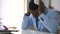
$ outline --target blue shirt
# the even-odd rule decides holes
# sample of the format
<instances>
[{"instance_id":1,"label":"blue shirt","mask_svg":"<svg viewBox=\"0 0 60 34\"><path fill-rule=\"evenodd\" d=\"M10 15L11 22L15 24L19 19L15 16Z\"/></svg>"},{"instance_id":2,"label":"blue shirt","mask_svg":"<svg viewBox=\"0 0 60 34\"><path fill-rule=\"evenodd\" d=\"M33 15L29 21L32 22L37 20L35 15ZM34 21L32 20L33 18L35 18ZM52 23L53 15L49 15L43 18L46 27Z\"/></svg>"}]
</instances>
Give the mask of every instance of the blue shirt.
<instances>
[{"instance_id":1,"label":"blue shirt","mask_svg":"<svg viewBox=\"0 0 60 34\"><path fill-rule=\"evenodd\" d=\"M45 9L44 13L40 14L38 17L39 21L38 22L38 27L37 29L36 20L32 14L29 15L31 16L28 16L24 15L22 26L22 29L26 29L32 25L33 24L34 25L34 29L38 31L42 31L47 30L52 33L57 32L58 26L58 20L57 15L58 17L58 12L56 10L52 9L45 8Z\"/></svg>"}]
</instances>

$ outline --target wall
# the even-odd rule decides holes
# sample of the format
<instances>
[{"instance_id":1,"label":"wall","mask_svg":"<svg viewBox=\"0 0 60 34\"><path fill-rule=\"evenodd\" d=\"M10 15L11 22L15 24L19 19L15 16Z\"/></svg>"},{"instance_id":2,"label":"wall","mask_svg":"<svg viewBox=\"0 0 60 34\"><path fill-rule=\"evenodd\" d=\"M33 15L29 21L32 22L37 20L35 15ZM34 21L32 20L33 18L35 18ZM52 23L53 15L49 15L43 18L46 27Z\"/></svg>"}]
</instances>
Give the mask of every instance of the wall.
<instances>
[{"instance_id":1,"label":"wall","mask_svg":"<svg viewBox=\"0 0 60 34\"><path fill-rule=\"evenodd\" d=\"M47 8L49 5L49 1L51 0L42 0L44 3ZM29 2L32 0L27 0L27 5L29 5ZM37 2L39 1L34 1Z\"/></svg>"},{"instance_id":2,"label":"wall","mask_svg":"<svg viewBox=\"0 0 60 34\"><path fill-rule=\"evenodd\" d=\"M1 7L0 5L1 9L1 13L0 11L2 20L3 25L6 25L8 28L13 26L17 27L18 30L20 30L20 32L18 32L21 34L21 29L21 25L24 13L24 0L0 0L1 2ZM15 33L15 34L19 34L17 33Z\"/></svg>"},{"instance_id":3,"label":"wall","mask_svg":"<svg viewBox=\"0 0 60 34\"><path fill-rule=\"evenodd\" d=\"M0 20L1 18L1 0L0 1Z\"/></svg>"},{"instance_id":4,"label":"wall","mask_svg":"<svg viewBox=\"0 0 60 34\"><path fill-rule=\"evenodd\" d=\"M52 7L55 7L53 8L59 11L60 11L60 0L50 0L52 1L51 3Z\"/></svg>"}]
</instances>

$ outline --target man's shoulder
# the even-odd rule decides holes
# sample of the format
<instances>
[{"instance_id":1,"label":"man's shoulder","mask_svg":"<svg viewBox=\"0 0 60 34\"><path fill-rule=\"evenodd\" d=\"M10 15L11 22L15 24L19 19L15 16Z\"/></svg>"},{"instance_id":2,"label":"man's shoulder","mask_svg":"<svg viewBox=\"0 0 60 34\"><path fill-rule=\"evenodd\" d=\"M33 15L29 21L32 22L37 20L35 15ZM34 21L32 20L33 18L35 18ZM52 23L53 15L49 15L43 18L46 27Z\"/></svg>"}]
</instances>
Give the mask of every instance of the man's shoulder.
<instances>
[{"instance_id":1,"label":"man's shoulder","mask_svg":"<svg viewBox=\"0 0 60 34\"><path fill-rule=\"evenodd\" d=\"M58 11L54 9L46 8L46 13L58 13Z\"/></svg>"}]
</instances>

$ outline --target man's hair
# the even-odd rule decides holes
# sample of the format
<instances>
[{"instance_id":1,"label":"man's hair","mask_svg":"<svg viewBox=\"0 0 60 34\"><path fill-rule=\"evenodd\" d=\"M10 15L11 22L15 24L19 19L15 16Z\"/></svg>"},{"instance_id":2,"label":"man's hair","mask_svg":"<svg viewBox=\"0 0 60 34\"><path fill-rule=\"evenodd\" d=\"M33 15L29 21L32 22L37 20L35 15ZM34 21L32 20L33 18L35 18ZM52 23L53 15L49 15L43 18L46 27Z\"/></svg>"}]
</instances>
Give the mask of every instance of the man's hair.
<instances>
[{"instance_id":1,"label":"man's hair","mask_svg":"<svg viewBox=\"0 0 60 34\"><path fill-rule=\"evenodd\" d=\"M38 5L34 3L34 0L31 0L29 4L29 8L30 10L34 10L38 9Z\"/></svg>"}]
</instances>

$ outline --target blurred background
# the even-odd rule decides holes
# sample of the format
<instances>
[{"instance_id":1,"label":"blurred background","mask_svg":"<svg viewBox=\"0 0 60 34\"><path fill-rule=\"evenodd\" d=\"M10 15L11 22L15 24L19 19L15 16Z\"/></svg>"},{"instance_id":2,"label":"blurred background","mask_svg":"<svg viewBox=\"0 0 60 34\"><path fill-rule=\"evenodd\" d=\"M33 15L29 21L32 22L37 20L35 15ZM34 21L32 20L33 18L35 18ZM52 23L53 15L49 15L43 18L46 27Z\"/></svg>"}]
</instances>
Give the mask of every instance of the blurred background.
<instances>
[{"instance_id":1,"label":"blurred background","mask_svg":"<svg viewBox=\"0 0 60 34\"><path fill-rule=\"evenodd\" d=\"M19 30L19 32L13 32L11 33L17 34L21 34L21 25L24 13L24 0L0 0L0 21L1 21L3 25L7 26L9 29L10 30L14 29L10 27L16 27L15 31L16 30Z\"/></svg>"},{"instance_id":2,"label":"blurred background","mask_svg":"<svg viewBox=\"0 0 60 34\"><path fill-rule=\"evenodd\" d=\"M20 34L21 34L21 29L22 31L21 26L21 25L24 14L25 13L27 12L28 5L30 0L26 1L28 0L0 0L0 20L3 24L4 25L8 27L9 29L9 27L13 27L13 26L17 28L17 30L18 30L20 31L16 33L12 32L15 34L19 33ZM44 3L46 7L57 10L59 13L60 11L60 6L59 2L60 4L60 0L42 0L45 1ZM59 19L59 24L60 22L60 14L58 15L59 17L58 16Z\"/></svg>"}]
</instances>

